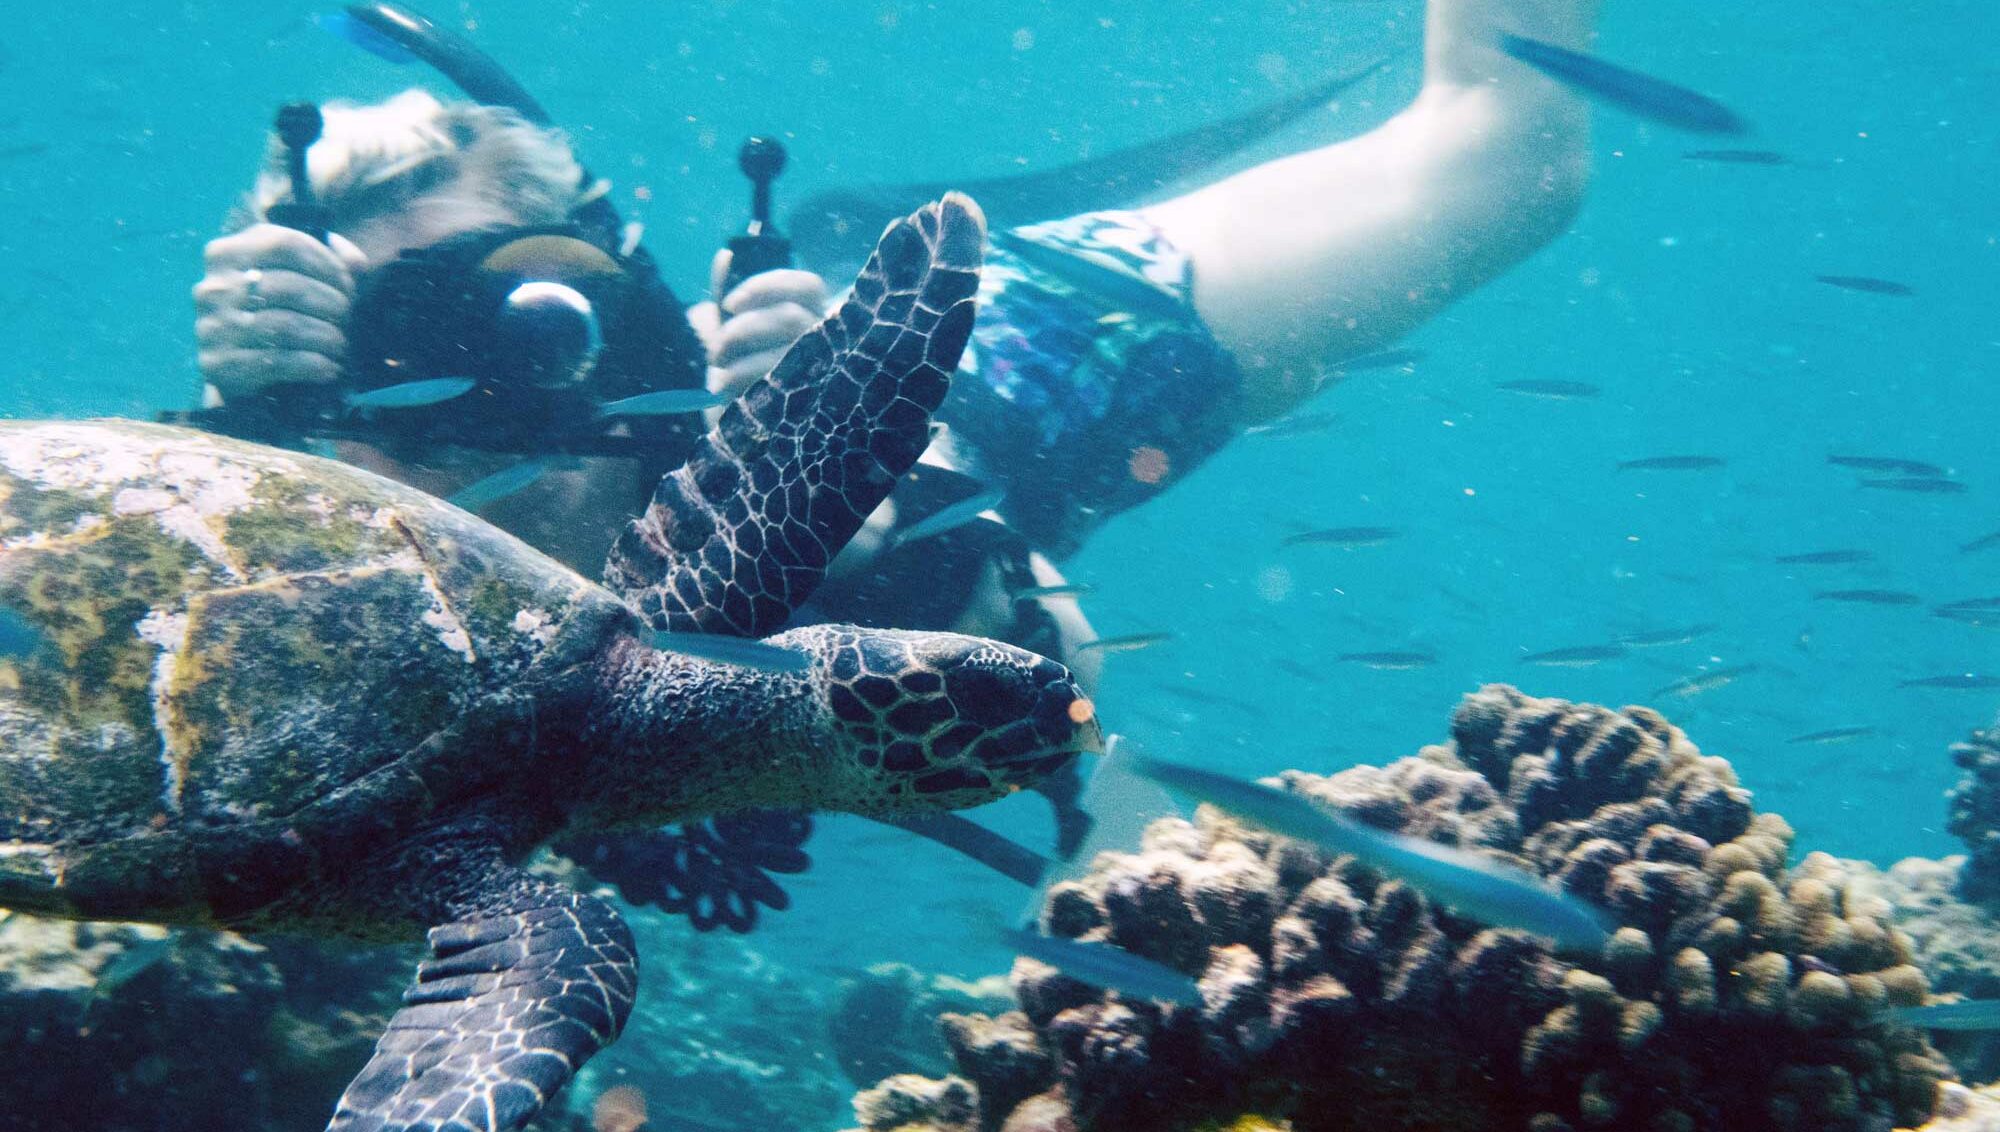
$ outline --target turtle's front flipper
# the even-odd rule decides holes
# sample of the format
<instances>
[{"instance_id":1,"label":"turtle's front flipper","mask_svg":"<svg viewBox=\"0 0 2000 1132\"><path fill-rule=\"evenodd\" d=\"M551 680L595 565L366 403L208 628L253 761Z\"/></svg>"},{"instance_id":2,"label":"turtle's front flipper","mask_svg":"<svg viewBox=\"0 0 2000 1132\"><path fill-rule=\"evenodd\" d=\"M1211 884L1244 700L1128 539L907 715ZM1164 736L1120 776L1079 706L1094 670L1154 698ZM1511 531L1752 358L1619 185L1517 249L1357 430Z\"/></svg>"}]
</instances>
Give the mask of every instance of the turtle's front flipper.
<instances>
[{"instance_id":1,"label":"turtle's front flipper","mask_svg":"<svg viewBox=\"0 0 2000 1132\"><path fill-rule=\"evenodd\" d=\"M429 931L430 952L370 1060L341 1097L328 1132L500 1132L522 1128L587 1059L616 1038L630 1011L638 985L636 955L630 931L612 905L503 865L467 894L446 898L457 918Z\"/></svg>"},{"instance_id":2,"label":"turtle's front flipper","mask_svg":"<svg viewBox=\"0 0 2000 1132\"><path fill-rule=\"evenodd\" d=\"M823 578L827 566L928 445L930 416L940 406L971 330L985 231L983 216L968 197L952 194L889 227L840 311L798 341L770 373L735 402L685 465L662 479L647 510L620 536L607 561L605 580L658 628L759 637L778 631Z\"/></svg>"},{"instance_id":3,"label":"turtle's front flipper","mask_svg":"<svg viewBox=\"0 0 2000 1132\"><path fill-rule=\"evenodd\" d=\"M615 885L624 899L634 904L653 905L670 914L685 915L695 930L706 932L721 926L742 934L755 929L761 905L780 912L790 906L790 898L770 874L796 874L810 868L810 859L802 847L813 831L811 815L788 811L757 809L661 829L626 833L586 833L560 840L552 847L599 879Z\"/></svg>"}]
</instances>

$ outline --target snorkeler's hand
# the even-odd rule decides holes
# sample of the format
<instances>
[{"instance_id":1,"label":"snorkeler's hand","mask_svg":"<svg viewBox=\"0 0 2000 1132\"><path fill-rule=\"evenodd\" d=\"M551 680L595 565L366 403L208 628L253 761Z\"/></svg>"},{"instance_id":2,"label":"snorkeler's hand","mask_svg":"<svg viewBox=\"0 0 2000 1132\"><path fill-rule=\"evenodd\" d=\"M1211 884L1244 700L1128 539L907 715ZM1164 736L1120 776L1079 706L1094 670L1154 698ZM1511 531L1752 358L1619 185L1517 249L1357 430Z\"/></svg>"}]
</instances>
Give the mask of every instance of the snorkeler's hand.
<instances>
[{"instance_id":1,"label":"snorkeler's hand","mask_svg":"<svg viewBox=\"0 0 2000 1132\"><path fill-rule=\"evenodd\" d=\"M261 223L209 242L204 251L206 276L194 287L199 369L206 380L225 402L277 383L326 383L340 378L347 345L344 328L355 289L355 274L367 260L351 242L336 234L326 245L295 229Z\"/></svg>"},{"instance_id":2,"label":"snorkeler's hand","mask_svg":"<svg viewBox=\"0 0 2000 1132\"><path fill-rule=\"evenodd\" d=\"M781 269L755 274L724 296L719 309L715 303L704 303L690 309L688 317L707 349L710 365L707 384L710 391L737 393L772 369L792 344L824 318L828 291L821 277L803 270ZM718 253L712 265L712 292L719 291L728 276L732 255L726 248Z\"/></svg>"}]
</instances>

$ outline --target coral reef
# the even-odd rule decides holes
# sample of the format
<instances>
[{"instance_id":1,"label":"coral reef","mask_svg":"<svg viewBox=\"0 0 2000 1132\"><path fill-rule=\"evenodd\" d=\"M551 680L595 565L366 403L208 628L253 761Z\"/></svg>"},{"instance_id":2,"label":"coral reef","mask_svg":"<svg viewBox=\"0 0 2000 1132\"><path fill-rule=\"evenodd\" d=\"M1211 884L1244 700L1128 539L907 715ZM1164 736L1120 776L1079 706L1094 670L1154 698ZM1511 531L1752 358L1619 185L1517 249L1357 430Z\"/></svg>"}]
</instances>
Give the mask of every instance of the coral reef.
<instances>
[{"instance_id":1,"label":"coral reef","mask_svg":"<svg viewBox=\"0 0 2000 1132\"><path fill-rule=\"evenodd\" d=\"M827 1027L833 1054L849 1080L863 1086L900 1074L941 1076L949 1072L953 1057L940 1031L940 1017L982 1010L1005 1010L1012 1003L1006 980L998 975L972 983L946 976L929 975L901 963L876 964L847 983Z\"/></svg>"},{"instance_id":2,"label":"coral reef","mask_svg":"<svg viewBox=\"0 0 2000 1132\"><path fill-rule=\"evenodd\" d=\"M1954 1083L1940 1084L1934 1116L1915 1132L2000 1132L2000 1086L1987 1086L1973 1090Z\"/></svg>"},{"instance_id":3,"label":"coral reef","mask_svg":"<svg viewBox=\"0 0 2000 1132\"><path fill-rule=\"evenodd\" d=\"M342 955L295 972L302 945L281 939L262 945L231 935L126 925L84 924L0 913L0 1067L0 1128L11 1130L253 1130L321 1127L346 1079L365 1061L380 1022L353 1012L366 998L340 999L353 974ZM385 1018L394 992L379 1004Z\"/></svg>"},{"instance_id":4,"label":"coral reef","mask_svg":"<svg viewBox=\"0 0 2000 1132\"><path fill-rule=\"evenodd\" d=\"M1990 729L1974 731L1968 740L1951 747L1952 760L1966 773L1950 792L1949 831L1966 843L1969 857L1959 879L1960 896L1969 901L1989 901L2000 897L2000 719Z\"/></svg>"},{"instance_id":5,"label":"coral reef","mask_svg":"<svg viewBox=\"0 0 2000 1132\"><path fill-rule=\"evenodd\" d=\"M1484 929L1353 862L1261 833L1204 807L1194 821L1156 821L1136 854L1102 854L1084 879L1052 889L1043 913L1047 932L1113 944L1200 977L1199 1010L1121 1000L1024 958L1013 970L1017 1012L944 1021L958 1075L937 1082L899 1076L856 1099L857 1118L874 1132L910 1125L995 1132L1278 1126L1309 1132L1416 1129L1873 1130L1924 1119L1949 1068L1918 1032L1879 1021L1885 1007L1923 1002L1927 986L1880 900L1864 896L1843 864L1819 853L1786 870L1792 831L1779 817L1757 814L1724 761L1703 756L1658 713L1538 700L1496 685L1467 698L1454 718L1451 742L1382 768L1359 767L1326 777L1287 771L1282 785L1376 826L1502 855L1612 909L1624 925L1598 956L1559 956L1521 934Z\"/></svg>"},{"instance_id":6,"label":"coral reef","mask_svg":"<svg viewBox=\"0 0 2000 1132\"><path fill-rule=\"evenodd\" d=\"M1950 748L1953 759L1966 773L1950 792L1949 830L1964 841L1970 853L1937 860L1910 857L1884 871L1864 862L1842 862L1867 892L1891 906L1894 925L1910 939L1915 963L1924 971L1934 994L1956 994L1971 998L2000 998L2000 723ZM1938 1033L1933 1040L1968 1080L1992 1080L2000 1076L2000 1035L1976 1033Z\"/></svg>"},{"instance_id":7,"label":"coral reef","mask_svg":"<svg viewBox=\"0 0 2000 1132\"><path fill-rule=\"evenodd\" d=\"M0 913L0 1132L266 1132L322 1129L342 1088L363 1063L400 997L415 959L404 949L366 948L284 936L257 937L49 920ZM775 963L739 936L690 932L685 918L639 909L628 914L659 977L649 979L620 1043L593 1060L532 1127L547 1132L604 1132L608 1128L835 1128L845 1116L852 1086L840 1071L828 1036L839 985ZM912 978L918 995L893 1020L899 1048L926 1053L909 1064L934 1069L946 1061L930 1010L971 1009L994 999Z\"/></svg>"},{"instance_id":8,"label":"coral reef","mask_svg":"<svg viewBox=\"0 0 2000 1132\"><path fill-rule=\"evenodd\" d=\"M1843 862L1865 890L1891 906L1894 925L1910 939L1915 962L1924 970L1933 994L1958 994L1975 998L2000 998L2000 922L1990 907L1961 900L1963 872L1970 866L1965 856L1953 856L1938 860L1908 858L1883 871L1862 862Z\"/></svg>"},{"instance_id":9,"label":"coral reef","mask_svg":"<svg viewBox=\"0 0 2000 1132\"><path fill-rule=\"evenodd\" d=\"M1844 862L1861 888L1891 906L1894 925L1910 939L1915 962L1924 971L1934 994L1956 994L1971 998L2000 998L2000 922L1990 904L1969 903L1959 898L1968 858L1954 855L1937 861L1910 857L1883 871L1863 862ZM1988 1033L1937 1033L1932 1040L1967 1080L1988 1081L2000 1078L2000 1035Z\"/></svg>"}]
</instances>

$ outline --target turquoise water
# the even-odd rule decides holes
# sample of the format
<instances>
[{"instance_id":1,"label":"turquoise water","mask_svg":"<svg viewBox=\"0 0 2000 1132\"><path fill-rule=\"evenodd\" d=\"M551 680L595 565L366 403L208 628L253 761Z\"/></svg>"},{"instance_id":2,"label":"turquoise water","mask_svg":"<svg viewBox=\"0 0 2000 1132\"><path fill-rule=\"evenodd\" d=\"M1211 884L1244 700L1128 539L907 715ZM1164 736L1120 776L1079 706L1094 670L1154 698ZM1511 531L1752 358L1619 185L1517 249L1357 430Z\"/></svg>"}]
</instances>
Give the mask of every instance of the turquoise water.
<instances>
[{"instance_id":1,"label":"turquoise water","mask_svg":"<svg viewBox=\"0 0 2000 1132\"><path fill-rule=\"evenodd\" d=\"M1114 522L1071 566L1098 590L1085 607L1104 634L1172 629L1175 641L1108 661L1102 715L1156 752L1252 774L1387 761L1439 740L1460 694L1498 680L1537 695L1658 706L1801 831L1800 846L1881 861L1954 849L1942 826L1948 744L1991 720L2000 694L1897 687L1907 679L2000 668L2000 637L1907 608L1816 602L1816 589L1906 589L1930 604L2000 593L2000 548L1962 555L1957 546L2000 528L2000 207L1995 198L2000 22L1971 0L1904 9L1782 0L1740 7L1608 4L1599 51L1725 99L1798 164L1777 167L1692 163L1681 154L1705 144L1606 110L1595 119L1596 180L1573 231L1404 342L1427 355L1412 368L1357 373L1311 405L1341 417L1329 432L1240 441L1163 500ZM683 295L699 293L714 246L741 226L747 197L732 154L744 134L778 132L794 154L779 204L833 184L1042 168L1241 109L1389 53L1396 65L1271 146L1289 150L1359 132L1395 111L1415 89L1420 8L1398 3L1155 3L927 5L873 1L853 5L440 3L565 123ZM380 97L431 77L371 57L305 23L309 6L188 2L58 8L0 31L0 245L10 285L1 309L0 412L15 416L142 415L187 404L195 388L189 292L205 241L257 165L272 107L291 98ZM870 825L833 820L812 846L819 864L758 938L774 953L841 968L893 958L969 976L1001 969L1005 952L981 934L981 913L1017 909L1021 892L944 853ZM1949 497L1866 490L1824 457L1849 451L1945 465L1970 489ZM1521 654L1696 623L1717 624L1707 636L1583 669L1524 667ZM1390 525L1403 535L1380 548L1278 547L1299 528ZM1614 473L1618 460L1690 452L1727 458L1714 472ZM1047 839L1045 805L1022 799L980 815L1034 844ZM1527 378L1601 385L1596 400L1545 402L1493 388ZM1704 668L1756 664L1735 684L1682 700L1654 693ZM1378 671L1334 658L1372 650L1426 650L1439 659L1418 671ZM1886 276L1916 289L1907 299L1835 290L1814 274ZM1841 547L1873 550L1863 566L1780 567L1773 556ZM1878 734L1840 747L1785 745L1788 735L1865 724Z\"/></svg>"}]
</instances>

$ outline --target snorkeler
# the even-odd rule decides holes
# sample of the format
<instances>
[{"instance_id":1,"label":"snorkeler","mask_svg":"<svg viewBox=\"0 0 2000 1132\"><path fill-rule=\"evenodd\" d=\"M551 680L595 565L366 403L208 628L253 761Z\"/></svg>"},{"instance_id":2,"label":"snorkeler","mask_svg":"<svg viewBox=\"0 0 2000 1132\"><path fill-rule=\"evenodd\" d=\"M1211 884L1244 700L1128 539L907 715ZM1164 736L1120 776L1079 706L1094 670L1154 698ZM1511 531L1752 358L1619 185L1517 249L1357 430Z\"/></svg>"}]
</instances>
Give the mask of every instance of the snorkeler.
<instances>
[{"instance_id":1,"label":"snorkeler","mask_svg":"<svg viewBox=\"0 0 2000 1132\"><path fill-rule=\"evenodd\" d=\"M918 594L942 607L932 615L968 632L1018 631L1024 605L1047 608L1064 658L1093 676L1098 653L1074 651L1090 634L1070 600L1009 601L1062 582L1052 563L1068 558L1109 518L1167 491L1245 429L1281 416L1314 394L1342 361L1388 345L1561 234L1579 209L1589 175L1589 107L1582 95L1502 51L1503 32L1570 49L1587 46L1598 0L1431 0L1426 14L1424 87L1410 106L1366 135L1262 164L1160 203L994 231L989 248L974 339L942 414L946 430L926 458L965 477L956 500L990 492L998 519L957 528L954 539L984 538L1015 568L968 571L950 586L911 584L936 575L940 540L898 540L893 532L936 512L935 503L905 517L911 500L899 491L879 518L890 537L849 545L848 556L877 555L871 566L852 565L826 587L834 608L892 611ZM732 321L707 337L716 361L748 357L757 347L735 341ZM794 214L795 227L823 229L828 217ZM719 280L729 269L726 251L713 267Z\"/></svg>"},{"instance_id":2,"label":"snorkeler","mask_svg":"<svg viewBox=\"0 0 2000 1132\"><path fill-rule=\"evenodd\" d=\"M600 406L705 384L706 354L681 305L602 201L605 185L587 180L564 138L507 108L452 102L413 89L378 105L328 104L305 159L313 202L328 229L321 234L271 221L296 200L282 141L226 233L205 246L205 276L195 287L197 342L210 424L280 442L330 434L338 456L445 497L518 466L514 488L479 507L486 517L571 565L593 570L631 513L642 510L659 472L679 461L705 426L697 416L633 414L608 425L596 418ZM804 307L747 306L732 340L779 353L819 318Z\"/></svg>"}]
</instances>

